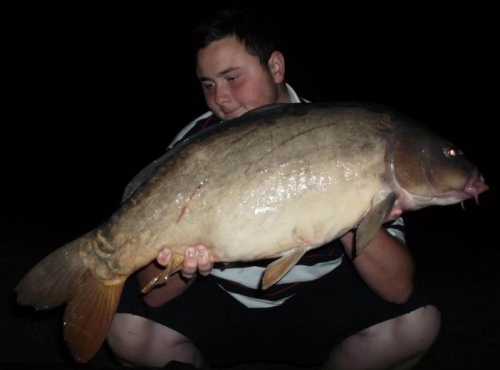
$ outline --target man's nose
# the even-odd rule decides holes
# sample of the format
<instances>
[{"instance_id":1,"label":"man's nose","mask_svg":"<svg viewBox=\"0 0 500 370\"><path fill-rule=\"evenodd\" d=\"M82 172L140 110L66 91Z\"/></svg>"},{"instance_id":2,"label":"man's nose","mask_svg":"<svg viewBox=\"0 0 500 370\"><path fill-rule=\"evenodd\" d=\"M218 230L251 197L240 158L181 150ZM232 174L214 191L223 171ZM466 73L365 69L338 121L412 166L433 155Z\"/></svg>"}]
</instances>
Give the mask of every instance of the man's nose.
<instances>
[{"instance_id":1,"label":"man's nose","mask_svg":"<svg viewBox=\"0 0 500 370\"><path fill-rule=\"evenodd\" d=\"M229 102L231 99L230 89L228 87L219 85L219 86L216 87L215 102L220 105Z\"/></svg>"}]
</instances>

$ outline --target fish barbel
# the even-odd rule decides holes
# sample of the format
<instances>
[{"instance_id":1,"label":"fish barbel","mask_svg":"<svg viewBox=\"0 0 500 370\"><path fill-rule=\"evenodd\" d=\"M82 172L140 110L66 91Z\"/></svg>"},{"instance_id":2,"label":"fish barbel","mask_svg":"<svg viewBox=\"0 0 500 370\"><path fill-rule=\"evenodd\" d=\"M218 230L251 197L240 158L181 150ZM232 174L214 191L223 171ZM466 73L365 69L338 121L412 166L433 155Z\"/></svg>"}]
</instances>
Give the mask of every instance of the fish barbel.
<instances>
[{"instance_id":1,"label":"fish barbel","mask_svg":"<svg viewBox=\"0 0 500 370\"><path fill-rule=\"evenodd\" d=\"M197 244L205 245L213 262L225 263L275 258L268 266L262 280L263 290L275 283L309 250L320 246L352 230L356 233L355 253L359 255L394 208L406 212L437 205L442 206L460 203L471 198L476 200L488 187L476 166L467 160L458 148L432 131L404 116L387 108L374 105L329 102L304 104L278 104L257 109L237 119L216 125L181 142L136 176L126 190L126 198L112 215L93 230L55 250L34 266L16 286L17 303L45 310L67 303L64 315L64 338L76 362L85 363L96 354L105 339L126 279L137 270L153 261L161 250L169 247L174 257L166 270L167 276L181 269L185 248Z\"/></svg>"}]
</instances>

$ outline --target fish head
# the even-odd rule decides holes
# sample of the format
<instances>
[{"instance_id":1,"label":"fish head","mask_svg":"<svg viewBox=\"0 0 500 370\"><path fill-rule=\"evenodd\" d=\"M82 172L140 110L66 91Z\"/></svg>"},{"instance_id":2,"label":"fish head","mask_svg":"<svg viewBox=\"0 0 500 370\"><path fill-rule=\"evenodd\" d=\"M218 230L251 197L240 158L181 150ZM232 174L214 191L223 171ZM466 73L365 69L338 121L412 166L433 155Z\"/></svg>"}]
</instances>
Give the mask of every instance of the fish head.
<instances>
[{"instance_id":1,"label":"fish head","mask_svg":"<svg viewBox=\"0 0 500 370\"><path fill-rule=\"evenodd\" d=\"M400 195L398 203L403 210L414 210L433 205L449 205L459 203L472 198L478 202L478 196L489 188L477 166L470 162L456 145L434 133L420 126L410 126L394 132L392 151L389 162L395 183L396 193Z\"/></svg>"}]
</instances>

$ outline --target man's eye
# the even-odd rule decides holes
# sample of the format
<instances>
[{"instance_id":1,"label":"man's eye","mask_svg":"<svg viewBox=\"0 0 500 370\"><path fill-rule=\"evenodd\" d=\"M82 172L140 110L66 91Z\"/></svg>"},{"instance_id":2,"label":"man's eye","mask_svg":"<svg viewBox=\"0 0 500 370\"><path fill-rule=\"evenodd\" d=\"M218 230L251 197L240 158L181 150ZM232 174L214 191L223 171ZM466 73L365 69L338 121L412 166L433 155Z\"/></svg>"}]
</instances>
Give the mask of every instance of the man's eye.
<instances>
[{"instance_id":1,"label":"man's eye","mask_svg":"<svg viewBox=\"0 0 500 370\"><path fill-rule=\"evenodd\" d=\"M210 83L202 83L202 87L204 90L208 90L212 89L215 85L216 84Z\"/></svg>"}]
</instances>

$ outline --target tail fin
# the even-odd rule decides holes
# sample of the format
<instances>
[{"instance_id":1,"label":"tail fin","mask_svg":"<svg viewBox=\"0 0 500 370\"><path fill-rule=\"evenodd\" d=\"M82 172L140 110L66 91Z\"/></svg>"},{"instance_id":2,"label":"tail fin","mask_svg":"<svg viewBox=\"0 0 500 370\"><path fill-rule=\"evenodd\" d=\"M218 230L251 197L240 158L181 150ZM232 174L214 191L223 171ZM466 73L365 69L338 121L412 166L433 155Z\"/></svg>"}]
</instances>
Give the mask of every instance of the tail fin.
<instances>
[{"instance_id":1,"label":"tail fin","mask_svg":"<svg viewBox=\"0 0 500 370\"><path fill-rule=\"evenodd\" d=\"M64 315L64 334L65 340L75 360L81 363L89 361L97 352L105 339L119 300L125 278L120 283L113 285L105 285L103 281L97 279L86 266L80 254L80 249L83 244L90 242L94 234L90 232L58 249L44 258L29 271L18 284L15 289L17 293L17 303L21 305L29 305L39 310L49 309L68 302Z\"/></svg>"},{"instance_id":2,"label":"tail fin","mask_svg":"<svg viewBox=\"0 0 500 370\"><path fill-rule=\"evenodd\" d=\"M33 307L38 310L46 310L60 305L69 302L76 293L86 271L86 267L80 255L80 248L82 244L88 242L89 236L88 234L73 241L54 251L37 263L23 278L14 289L17 293L17 303L21 305L28 305Z\"/></svg>"},{"instance_id":3,"label":"tail fin","mask_svg":"<svg viewBox=\"0 0 500 370\"><path fill-rule=\"evenodd\" d=\"M90 361L98 351L104 342L112 320L116 310L123 287L123 283L116 285L104 285L101 280L96 279L90 271L87 271L83 280L79 287L78 293L67 305L64 315L64 338L76 362L83 363Z\"/></svg>"}]
</instances>

